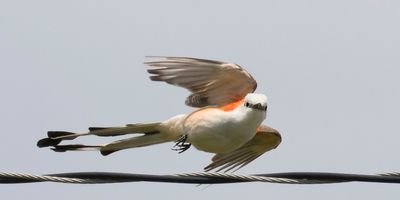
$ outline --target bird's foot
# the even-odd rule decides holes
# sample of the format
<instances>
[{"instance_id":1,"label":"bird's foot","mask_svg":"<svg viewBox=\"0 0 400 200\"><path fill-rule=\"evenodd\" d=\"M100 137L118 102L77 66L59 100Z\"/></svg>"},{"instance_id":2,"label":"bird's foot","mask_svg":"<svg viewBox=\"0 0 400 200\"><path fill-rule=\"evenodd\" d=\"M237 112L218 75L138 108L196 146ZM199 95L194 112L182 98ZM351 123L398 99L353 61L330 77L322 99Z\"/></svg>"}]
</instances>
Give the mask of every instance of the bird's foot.
<instances>
[{"instance_id":1,"label":"bird's foot","mask_svg":"<svg viewBox=\"0 0 400 200\"><path fill-rule=\"evenodd\" d=\"M187 135L182 135L176 142L173 148L172 149L172 150L177 151L179 152L177 153L181 153L185 151L191 147L191 144L186 142L188 137Z\"/></svg>"}]
</instances>

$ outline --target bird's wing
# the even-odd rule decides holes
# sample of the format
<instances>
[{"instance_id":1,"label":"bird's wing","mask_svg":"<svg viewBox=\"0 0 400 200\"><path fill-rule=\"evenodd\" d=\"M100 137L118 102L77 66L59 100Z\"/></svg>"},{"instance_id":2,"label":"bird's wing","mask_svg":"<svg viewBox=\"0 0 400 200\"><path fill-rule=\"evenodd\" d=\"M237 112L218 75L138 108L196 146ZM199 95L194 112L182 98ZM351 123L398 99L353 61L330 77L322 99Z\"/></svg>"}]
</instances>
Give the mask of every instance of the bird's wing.
<instances>
[{"instance_id":1,"label":"bird's wing","mask_svg":"<svg viewBox=\"0 0 400 200\"><path fill-rule=\"evenodd\" d=\"M149 66L148 72L151 74L150 79L154 81L163 81L170 84L186 88L193 93L187 98L185 103L189 106L196 107L202 107L212 105L217 106L221 106L243 99L246 94L254 92L257 86L257 84L253 77L245 70L238 65L232 63L194 58L184 57L150 57L159 59L144 63Z\"/></svg>"},{"instance_id":2,"label":"bird's wing","mask_svg":"<svg viewBox=\"0 0 400 200\"><path fill-rule=\"evenodd\" d=\"M208 171L216 169L217 172L224 170L226 172L234 169L235 171L246 165L266 152L270 150L274 149L279 145L281 141L281 137L278 131L270 127L263 125L261 125L258 130L256 135L249 141L241 147L232 152L220 154L216 154L212 159L212 163L205 167L204 170Z\"/></svg>"}]
</instances>

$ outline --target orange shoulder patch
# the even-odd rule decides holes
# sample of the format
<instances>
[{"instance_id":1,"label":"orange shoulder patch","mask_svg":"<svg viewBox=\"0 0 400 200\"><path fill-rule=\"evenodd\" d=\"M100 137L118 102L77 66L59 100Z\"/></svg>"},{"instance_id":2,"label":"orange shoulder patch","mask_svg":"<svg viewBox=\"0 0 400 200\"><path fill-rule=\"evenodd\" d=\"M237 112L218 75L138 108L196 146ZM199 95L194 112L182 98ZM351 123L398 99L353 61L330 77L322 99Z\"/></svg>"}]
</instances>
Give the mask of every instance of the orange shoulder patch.
<instances>
[{"instance_id":1,"label":"orange shoulder patch","mask_svg":"<svg viewBox=\"0 0 400 200\"><path fill-rule=\"evenodd\" d=\"M260 133L262 130L260 125L256 130L256 134Z\"/></svg>"},{"instance_id":2,"label":"orange shoulder patch","mask_svg":"<svg viewBox=\"0 0 400 200\"><path fill-rule=\"evenodd\" d=\"M221 107L218 108L220 109L227 112L230 111L231 111L238 107L243 103L243 99L236 101Z\"/></svg>"}]
</instances>

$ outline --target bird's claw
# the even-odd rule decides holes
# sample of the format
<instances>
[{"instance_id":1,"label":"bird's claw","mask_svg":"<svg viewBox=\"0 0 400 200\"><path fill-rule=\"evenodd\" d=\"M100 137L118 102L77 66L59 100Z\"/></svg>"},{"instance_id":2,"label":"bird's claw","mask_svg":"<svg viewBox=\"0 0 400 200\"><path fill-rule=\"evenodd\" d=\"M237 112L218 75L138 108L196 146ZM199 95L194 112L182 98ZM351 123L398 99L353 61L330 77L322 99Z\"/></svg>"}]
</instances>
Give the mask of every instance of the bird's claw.
<instances>
[{"instance_id":1,"label":"bird's claw","mask_svg":"<svg viewBox=\"0 0 400 200\"><path fill-rule=\"evenodd\" d=\"M185 151L191 147L191 144L186 142L188 137L187 135L182 135L176 142L172 149L172 150L177 151L179 152L177 153L181 153Z\"/></svg>"}]
</instances>

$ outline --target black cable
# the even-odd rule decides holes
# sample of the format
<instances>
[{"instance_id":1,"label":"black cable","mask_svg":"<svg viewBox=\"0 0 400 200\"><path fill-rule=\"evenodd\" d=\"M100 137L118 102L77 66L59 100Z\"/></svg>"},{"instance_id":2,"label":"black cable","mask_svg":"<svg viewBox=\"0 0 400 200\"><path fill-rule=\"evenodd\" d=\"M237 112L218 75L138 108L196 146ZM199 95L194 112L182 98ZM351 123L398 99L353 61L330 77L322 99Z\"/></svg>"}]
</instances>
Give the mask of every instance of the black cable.
<instances>
[{"instance_id":1,"label":"black cable","mask_svg":"<svg viewBox=\"0 0 400 200\"><path fill-rule=\"evenodd\" d=\"M258 175L262 176L267 176L279 178L298 179L312 180L321 181L331 181L332 183L349 182L353 182L355 181L360 182L364 182L387 183L400 183L400 176L396 175L370 175L356 174L340 173L318 172L288 172L287 173L283 173L261 174Z\"/></svg>"},{"instance_id":2,"label":"black cable","mask_svg":"<svg viewBox=\"0 0 400 200\"><path fill-rule=\"evenodd\" d=\"M351 182L355 181L362 182L391 183L400 183L400 177L398 173L378 175L349 174L341 173L311 172L298 172L276 173L249 175L249 176L233 174L203 173L182 174L172 175L161 175L139 174L125 173L103 172L74 172L72 173L65 173L49 174L42 176L38 176L26 174L8 173L0 173L0 183L6 184L17 183L28 183L50 181L56 182L90 184L113 183L140 182L138 181L151 182L184 183L189 184L213 184L232 183L258 181L264 181L271 182L271 180L265 180L262 178L278 178L277 183L315 184L324 183L334 183ZM68 180L57 180L57 178L68 178Z\"/></svg>"}]
</instances>

